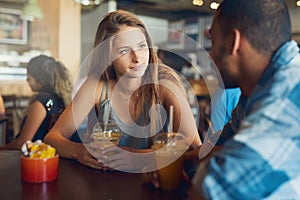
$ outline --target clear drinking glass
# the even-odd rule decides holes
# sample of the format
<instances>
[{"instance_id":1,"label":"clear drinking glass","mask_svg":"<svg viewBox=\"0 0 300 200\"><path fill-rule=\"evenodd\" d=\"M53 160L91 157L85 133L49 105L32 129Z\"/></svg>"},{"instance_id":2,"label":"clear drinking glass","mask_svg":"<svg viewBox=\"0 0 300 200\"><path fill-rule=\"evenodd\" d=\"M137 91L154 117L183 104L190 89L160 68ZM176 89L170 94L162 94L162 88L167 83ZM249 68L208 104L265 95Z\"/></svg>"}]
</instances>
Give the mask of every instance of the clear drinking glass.
<instances>
[{"instance_id":1,"label":"clear drinking glass","mask_svg":"<svg viewBox=\"0 0 300 200\"><path fill-rule=\"evenodd\" d=\"M91 136L94 141L95 142L112 143L115 145L118 145L120 140L121 134L119 126L115 123L97 123L93 128L93 132Z\"/></svg>"}]
</instances>

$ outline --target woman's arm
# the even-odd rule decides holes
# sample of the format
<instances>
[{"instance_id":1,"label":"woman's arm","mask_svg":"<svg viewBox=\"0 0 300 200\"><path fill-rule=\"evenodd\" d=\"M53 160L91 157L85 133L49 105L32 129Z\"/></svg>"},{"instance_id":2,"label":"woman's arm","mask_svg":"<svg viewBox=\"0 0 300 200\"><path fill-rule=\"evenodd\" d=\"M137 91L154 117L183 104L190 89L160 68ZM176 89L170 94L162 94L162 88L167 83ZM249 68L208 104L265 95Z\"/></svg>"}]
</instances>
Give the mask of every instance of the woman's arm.
<instances>
[{"instance_id":1,"label":"woman's arm","mask_svg":"<svg viewBox=\"0 0 300 200\"><path fill-rule=\"evenodd\" d=\"M24 124L18 138L17 138L10 143L4 146L0 147L0 149L9 149L20 150L23 144L28 140L32 140L46 116L46 111L41 102L36 100L29 107L28 114Z\"/></svg>"},{"instance_id":2,"label":"woman's arm","mask_svg":"<svg viewBox=\"0 0 300 200\"><path fill-rule=\"evenodd\" d=\"M99 168L97 160L92 157L83 144L73 142L69 140L71 136L76 130L87 116L90 111L95 105L99 100L100 96L100 92L102 88L103 84L99 84L99 81L94 79L88 79L82 86L74 98L72 102L68 105L59 118L55 124L46 136L44 141L56 148L60 156L77 160L83 164L95 168Z\"/></svg>"}]
</instances>

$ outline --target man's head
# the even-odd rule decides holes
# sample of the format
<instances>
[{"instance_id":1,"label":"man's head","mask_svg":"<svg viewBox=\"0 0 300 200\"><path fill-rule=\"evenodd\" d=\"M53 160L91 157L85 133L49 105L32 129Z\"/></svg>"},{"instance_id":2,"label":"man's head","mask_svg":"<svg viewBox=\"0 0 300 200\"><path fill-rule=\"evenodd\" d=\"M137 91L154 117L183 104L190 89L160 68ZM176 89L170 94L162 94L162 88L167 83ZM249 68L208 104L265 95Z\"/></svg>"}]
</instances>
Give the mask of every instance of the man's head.
<instances>
[{"instance_id":1,"label":"man's head","mask_svg":"<svg viewBox=\"0 0 300 200\"><path fill-rule=\"evenodd\" d=\"M284 0L224 0L224 2L220 5L219 9L218 20L221 26L222 32L225 37L235 28L239 29L245 36L256 50L262 53L266 53L267 54L272 53L285 42L290 39L291 31L291 24L287 6L286 5Z\"/></svg>"},{"instance_id":2,"label":"man's head","mask_svg":"<svg viewBox=\"0 0 300 200\"><path fill-rule=\"evenodd\" d=\"M221 73L226 88L240 86L240 80L244 78L243 74L251 72L249 68L250 64L253 66L253 72L254 74L256 65L261 65L261 63L251 63L255 59L260 60L259 56L267 58L270 58L275 51L284 43L290 39L291 31L291 25L288 10L284 0L224 0L220 5L215 16L210 32L212 37L212 48L210 53Z\"/></svg>"}]
</instances>

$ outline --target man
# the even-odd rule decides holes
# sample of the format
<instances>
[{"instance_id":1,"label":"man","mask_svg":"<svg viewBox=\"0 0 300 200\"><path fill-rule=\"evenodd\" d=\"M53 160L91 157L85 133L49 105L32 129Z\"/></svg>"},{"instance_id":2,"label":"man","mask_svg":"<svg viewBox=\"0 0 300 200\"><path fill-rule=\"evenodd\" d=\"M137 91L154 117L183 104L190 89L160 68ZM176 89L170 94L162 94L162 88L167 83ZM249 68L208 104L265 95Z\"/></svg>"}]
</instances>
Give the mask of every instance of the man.
<instances>
[{"instance_id":1,"label":"man","mask_svg":"<svg viewBox=\"0 0 300 200\"><path fill-rule=\"evenodd\" d=\"M233 113L230 121L224 128L218 142L220 150L200 160L197 171L193 178L192 193L198 200L200 196L206 199L218 200L237 199L300 199L300 83L300 57L299 48L295 41L290 41L291 25L288 10L284 0L224 0L220 5L215 15L210 32L212 37L212 48L210 54L218 68L223 79L226 88L240 87L242 93L237 107ZM156 187L160 186L157 180L153 182Z\"/></svg>"},{"instance_id":2,"label":"man","mask_svg":"<svg viewBox=\"0 0 300 200\"><path fill-rule=\"evenodd\" d=\"M226 88L240 87L242 94L236 110L233 114L230 122L224 128L218 142L222 145L221 150L208 159L201 161L193 181L193 186L197 193L207 199L299 199L300 195L300 101L300 59L299 48L295 41L290 41L291 29L289 14L284 0L224 0L216 12L210 32L212 37L212 48L210 54L221 74Z\"/></svg>"}]
</instances>

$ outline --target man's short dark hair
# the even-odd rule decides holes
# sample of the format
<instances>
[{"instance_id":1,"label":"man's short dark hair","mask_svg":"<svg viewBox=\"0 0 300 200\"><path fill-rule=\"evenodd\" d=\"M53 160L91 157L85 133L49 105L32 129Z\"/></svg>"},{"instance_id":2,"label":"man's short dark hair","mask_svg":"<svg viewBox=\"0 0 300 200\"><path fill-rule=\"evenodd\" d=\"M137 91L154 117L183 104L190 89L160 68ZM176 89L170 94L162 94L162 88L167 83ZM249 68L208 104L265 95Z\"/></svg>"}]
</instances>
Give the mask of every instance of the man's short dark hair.
<instances>
[{"instance_id":1,"label":"man's short dark hair","mask_svg":"<svg viewBox=\"0 0 300 200\"><path fill-rule=\"evenodd\" d=\"M218 9L218 20L222 30L224 36L226 36L235 28L239 30L242 34L246 36L251 45L261 53L268 54L272 53L278 48L285 42L290 40L291 30L291 25L290 18L287 6L284 0L224 0L221 4Z\"/></svg>"}]
</instances>

